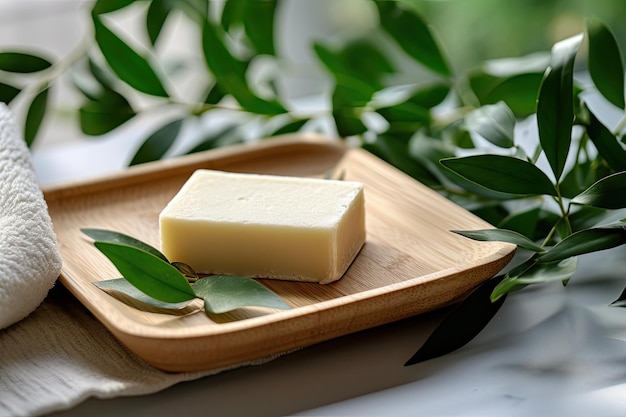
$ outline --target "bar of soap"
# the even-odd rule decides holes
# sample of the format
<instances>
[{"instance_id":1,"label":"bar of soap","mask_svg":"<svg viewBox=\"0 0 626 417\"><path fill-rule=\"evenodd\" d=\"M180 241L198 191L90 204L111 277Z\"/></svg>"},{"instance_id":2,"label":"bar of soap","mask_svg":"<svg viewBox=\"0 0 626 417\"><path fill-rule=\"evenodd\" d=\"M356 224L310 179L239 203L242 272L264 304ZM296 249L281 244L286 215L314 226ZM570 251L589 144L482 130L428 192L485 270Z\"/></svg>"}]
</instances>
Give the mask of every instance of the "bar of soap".
<instances>
[{"instance_id":1,"label":"bar of soap","mask_svg":"<svg viewBox=\"0 0 626 417\"><path fill-rule=\"evenodd\" d=\"M193 267L198 273L232 275L310 282L329 283L341 278L364 244L366 235L363 185L359 182L251 174L245 174L199 169L194 172L177 194L162 211L159 218L160 226L161 250L170 261L183 262Z\"/></svg>"}]
</instances>

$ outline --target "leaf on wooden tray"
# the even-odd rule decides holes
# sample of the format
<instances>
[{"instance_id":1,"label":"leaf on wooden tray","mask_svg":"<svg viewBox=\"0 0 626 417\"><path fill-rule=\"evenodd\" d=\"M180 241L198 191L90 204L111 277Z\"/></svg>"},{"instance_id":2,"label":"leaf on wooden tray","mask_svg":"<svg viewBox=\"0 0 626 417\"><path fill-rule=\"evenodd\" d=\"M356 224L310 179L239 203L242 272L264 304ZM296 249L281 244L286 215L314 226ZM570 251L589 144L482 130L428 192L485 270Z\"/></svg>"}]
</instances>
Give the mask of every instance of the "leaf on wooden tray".
<instances>
[{"instance_id":1,"label":"leaf on wooden tray","mask_svg":"<svg viewBox=\"0 0 626 417\"><path fill-rule=\"evenodd\" d=\"M124 278L116 278L118 279L103 280L94 282L95 286L105 291L110 290L116 291L124 294L140 302L154 307L166 309L180 309L188 305L191 300L184 301L176 303L172 303L161 301L147 295L138 289L127 280Z\"/></svg>"},{"instance_id":2,"label":"leaf on wooden tray","mask_svg":"<svg viewBox=\"0 0 626 417\"><path fill-rule=\"evenodd\" d=\"M154 247L146 243L135 238L122 233L103 229L91 228L82 228L81 232L93 239L92 240L113 243L117 243L134 247L152 254L160 258L166 262L169 262L163 253Z\"/></svg>"},{"instance_id":3,"label":"leaf on wooden tray","mask_svg":"<svg viewBox=\"0 0 626 417\"><path fill-rule=\"evenodd\" d=\"M196 297L188 281L174 266L153 254L138 248L123 244L97 241L93 244L114 264L123 277L145 294L162 301L176 303L190 300Z\"/></svg>"},{"instance_id":4,"label":"leaf on wooden tray","mask_svg":"<svg viewBox=\"0 0 626 417\"><path fill-rule=\"evenodd\" d=\"M490 296L496 285L503 279L502 275L487 280L471 292L465 299L458 303L437 327L418 351L406 362L405 367L448 354L464 346L476 337L494 317L504 303L506 297L501 297L495 302L491 301Z\"/></svg>"},{"instance_id":5,"label":"leaf on wooden tray","mask_svg":"<svg viewBox=\"0 0 626 417\"><path fill-rule=\"evenodd\" d=\"M242 307L255 306L282 309L290 309L291 307L287 304L278 296L258 282L250 278L238 276L231 276L216 275L203 278L192 284L193 291L199 296L204 298L205 311L209 313L218 314L226 312Z\"/></svg>"}]
</instances>

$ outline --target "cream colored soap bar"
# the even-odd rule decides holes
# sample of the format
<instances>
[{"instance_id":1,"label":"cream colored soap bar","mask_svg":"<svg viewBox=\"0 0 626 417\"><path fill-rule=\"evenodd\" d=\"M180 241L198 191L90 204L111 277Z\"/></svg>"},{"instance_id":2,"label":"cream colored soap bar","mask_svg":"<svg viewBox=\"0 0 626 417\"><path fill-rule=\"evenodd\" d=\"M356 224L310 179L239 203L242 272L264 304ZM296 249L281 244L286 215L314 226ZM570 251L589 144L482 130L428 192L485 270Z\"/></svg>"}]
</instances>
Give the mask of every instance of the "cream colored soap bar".
<instances>
[{"instance_id":1,"label":"cream colored soap bar","mask_svg":"<svg viewBox=\"0 0 626 417\"><path fill-rule=\"evenodd\" d=\"M200 273L232 275L325 283L341 278L358 253L365 241L365 214L363 184L357 182L235 173L207 170L196 170L160 215L161 250L170 260L187 263Z\"/></svg>"}]
</instances>

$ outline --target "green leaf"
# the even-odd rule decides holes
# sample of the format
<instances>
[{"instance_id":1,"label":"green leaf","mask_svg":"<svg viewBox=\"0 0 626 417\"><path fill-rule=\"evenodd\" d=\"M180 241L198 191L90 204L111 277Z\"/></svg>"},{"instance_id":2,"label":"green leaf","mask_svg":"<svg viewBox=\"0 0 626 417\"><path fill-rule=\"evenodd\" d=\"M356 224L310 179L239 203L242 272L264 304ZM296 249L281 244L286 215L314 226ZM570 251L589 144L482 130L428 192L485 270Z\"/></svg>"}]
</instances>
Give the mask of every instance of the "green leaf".
<instances>
[{"instance_id":1,"label":"green leaf","mask_svg":"<svg viewBox=\"0 0 626 417\"><path fill-rule=\"evenodd\" d=\"M408 55L429 69L443 76L451 76L452 72L432 33L424 20L415 10L396 1L386 1L377 0L376 3L379 9L380 21L383 28L397 43Z\"/></svg>"},{"instance_id":2,"label":"green leaf","mask_svg":"<svg viewBox=\"0 0 626 417\"><path fill-rule=\"evenodd\" d=\"M626 243L626 226L623 222L607 226L587 229L573 233L539 256L540 262L548 262L559 261L568 258L584 254L608 249L622 245Z\"/></svg>"},{"instance_id":3,"label":"green leaf","mask_svg":"<svg viewBox=\"0 0 626 417\"><path fill-rule=\"evenodd\" d=\"M142 143L130 162L129 166L160 160L174 143L181 129L184 119L177 119L160 127L154 132Z\"/></svg>"},{"instance_id":4,"label":"green leaf","mask_svg":"<svg viewBox=\"0 0 626 417\"><path fill-rule=\"evenodd\" d=\"M509 272L496 288L490 296L493 301L497 300L509 293L529 285L559 281L567 283L575 273L578 265L578 259L574 257L555 262L537 262L537 258L533 258Z\"/></svg>"},{"instance_id":5,"label":"green leaf","mask_svg":"<svg viewBox=\"0 0 626 417\"><path fill-rule=\"evenodd\" d=\"M590 206L580 206L570 214L569 218L572 230L576 231L607 224L611 224L617 219L622 219L626 217L626 209L618 210L611 210L598 208Z\"/></svg>"},{"instance_id":6,"label":"green leaf","mask_svg":"<svg viewBox=\"0 0 626 417\"><path fill-rule=\"evenodd\" d=\"M509 148L514 146L514 131L516 119L513 113L503 101L493 105L486 105L470 112L465 119L467 126L470 130L474 131L493 144L503 148Z\"/></svg>"},{"instance_id":7,"label":"green leaf","mask_svg":"<svg viewBox=\"0 0 626 417\"><path fill-rule=\"evenodd\" d=\"M202 37L204 57L208 67L218 79L218 83L225 75L231 74L238 79L245 79L247 64L234 57L227 48L217 27L208 22L203 25Z\"/></svg>"},{"instance_id":8,"label":"green leaf","mask_svg":"<svg viewBox=\"0 0 626 417\"><path fill-rule=\"evenodd\" d=\"M363 148L394 166L414 178L426 185L433 186L441 184L438 178L434 175L419 161L412 157L408 150L408 145L407 143L392 136L386 135L379 135L374 142L363 144Z\"/></svg>"},{"instance_id":9,"label":"green leaf","mask_svg":"<svg viewBox=\"0 0 626 417\"><path fill-rule=\"evenodd\" d=\"M0 52L0 70L9 72L20 73L32 73L48 69L52 64L48 59L29 53L13 51L8 51L6 52Z\"/></svg>"},{"instance_id":10,"label":"green leaf","mask_svg":"<svg viewBox=\"0 0 626 417\"><path fill-rule=\"evenodd\" d=\"M598 164L594 164L592 160L580 160L577 164L573 164L570 170L563 175L560 181L559 188L561 196L568 198L572 198L591 185L595 180L595 176L594 167L598 167Z\"/></svg>"},{"instance_id":11,"label":"green leaf","mask_svg":"<svg viewBox=\"0 0 626 417\"><path fill-rule=\"evenodd\" d=\"M243 138L241 136L233 135L238 126L236 125L230 125L215 133L211 133L203 138L193 147L184 153L186 154L190 154L204 151L220 147L232 142L239 143L243 142Z\"/></svg>"},{"instance_id":12,"label":"green leaf","mask_svg":"<svg viewBox=\"0 0 626 417\"><path fill-rule=\"evenodd\" d=\"M114 264L125 279L145 294L162 301L176 303L190 300L196 297L186 278L172 265L160 258L150 253L132 246L116 243L97 241L93 244Z\"/></svg>"},{"instance_id":13,"label":"green leaf","mask_svg":"<svg viewBox=\"0 0 626 417\"><path fill-rule=\"evenodd\" d=\"M484 229L480 230L468 230L464 231L456 230L452 230L452 232L469 238L475 240L479 241L502 242L506 242L514 244L522 248L538 253L545 252L546 249L538 245L527 237L515 231L503 229Z\"/></svg>"},{"instance_id":14,"label":"green leaf","mask_svg":"<svg viewBox=\"0 0 626 417\"><path fill-rule=\"evenodd\" d=\"M341 108L332 110L332 114L339 137L344 138L361 134L367 131L367 127L353 110L348 108L344 109Z\"/></svg>"},{"instance_id":15,"label":"green leaf","mask_svg":"<svg viewBox=\"0 0 626 417\"><path fill-rule=\"evenodd\" d=\"M107 90L105 94L101 97L101 101L88 101L79 108L79 121L81 129L85 134L94 136L105 134L120 126L135 116L136 114L126 99L118 93L112 90Z\"/></svg>"},{"instance_id":16,"label":"green leaf","mask_svg":"<svg viewBox=\"0 0 626 417\"><path fill-rule=\"evenodd\" d=\"M224 31L229 31L233 26L242 25L243 23L246 6L248 0L232 0L224 3L222 10L220 21L221 26Z\"/></svg>"},{"instance_id":17,"label":"green leaf","mask_svg":"<svg viewBox=\"0 0 626 417\"><path fill-rule=\"evenodd\" d=\"M588 108L589 122L587 129L587 133L600 155L614 171L622 171L626 170L626 152L619 142L616 136L613 135L610 130L601 123Z\"/></svg>"},{"instance_id":18,"label":"green leaf","mask_svg":"<svg viewBox=\"0 0 626 417\"><path fill-rule=\"evenodd\" d=\"M575 56L580 46L582 39L582 35L577 35L559 42L554 45L551 52L551 62L545 74L540 87L537 105L537 119L540 143L557 180L559 179L563 171L571 142L572 127L574 119L573 82L573 67Z\"/></svg>"},{"instance_id":19,"label":"green leaf","mask_svg":"<svg viewBox=\"0 0 626 417\"><path fill-rule=\"evenodd\" d=\"M8 104L19 94L21 90L20 89L10 85L0 82L0 102L4 102L4 103Z\"/></svg>"},{"instance_id":20,"label":"green leaf","mask_svg":"<svg viewBox=\"0 0 626 417\"><path fill-rule=\"evenodd\" d=\"M600 208L611 209L615 209L626 208L626 170L610 175L599 180L570 201L575 204L587 205Z\"/></svg>"},{"instance_id":21,"label":"green leaf","mask_svg":"<svg viewBox=\"0 0 626 417\"><path fill-rule=\"evenodd\" d=\"M172 267L173 266L180 272L185 276L189 283L190 282L194 282L198 280L199 279L198 275L194 269L189 265L185 263L181 262L171 262Z\"/></svg>"},{"instance_id":22,"label":"green leaf","mask_svg":"<svg viewBox=\"0 0 626 417\"><path fill-rule=\"evenodd\" d=\"M390 124L401 123L431 123L431 117L429 109L418 105L410 101L406 101L390 106L378 108L375 111L385 118Z\"/></svg>"},{"instance_id":23,"label":"green leaf","mask_svg":"<svg viewBox=\"0 0 626 417\"><path fill-rule=\"evenodd\" d=\"M140 302L148 305L154 307L166 309L173 309L175 310L183 308L189 304L190 300L180 302L176 303L172 303L161 301L147 295L135 287L130 282L123 278L116 278L118 279L103 280L94 282L95 286L105 291L110 290L122 293Z\"/></svg>"},{"instance_id":24,"label":"green leaf","mask_svg":"<svg viewBox=\"0 0 626 417\"><path fill-rule=\"evenodd\" d=\"M135 0L97 0L92 10L92 13L97 14L103 14L119 10L126 7L135 2Z\"/></svg>"},{"instance_id":25,"label":"green leaf","mask_svg":"<svg viewBox=\"0 0 626 417\"><path fill-rule=\"evenodd\" d=\"M226 96L226 92L221 89L218 83L214 83L208 90L203 101L206 104L217 104Z\"/></svg>"},{"instance_id":26,"label":"green leaf","mask_svg":"<svg viewBox=\"0 0 626 417\"><path fill-rule=\"evenodd\" d=\"M286 109L278 102L263 99L255 95L250 89L246 82L246 76L247 64L234 57L227 48L217 27L208 21L203 24L202 37L202 44L205 62L210 70L216 78L218 84L223 91L232 95L244 109L252 113L272 115L285 113Z\"/></svg>"},{"instance_id":27,"label":"green leaf","mask_svg":"<svg viewBox=\"0 0 626 417\"><path fill-rule=\"evenodd\" d=\"M152 0L148 8L146 16L146 30L151 43L154 47L157 41L165 23L169 15L174 8L175 4L172 0Z\"/></svg>"},{"instance_id":28,"label":"green leaf","mask_svg":"<svg viewBox=\"0 0 626 417\"><path fill-rule=\"evenodd\" d=\"M207 20L209 11L209 0L173 0L177 8L178 8L193 20L200 24Z\"/></svg>"},{"instance_id":29,"label":"green leaf","mask_svg":"<svg viewBox=\"0 0 626 417\"><path fill-rule=\"evenodd\" d=\"M578 257L569 257L569 258L554 262L538 262L535 265L516 277L518 282L527 285L532 284L552 282L558 281L567 283L577 270L578 262Z\"/></svg>"},{"instance_id":30,"label":"green leaf","mask_svg":"<svg viewBox=\"0 0 626 417\"><path fill-rule=\"evenodd\" d=\"M294 120L287 123L281 126L275 130L269 133L268 136L277 136L297 132L304 127L305 124L309 122L309 119L301 119L299 120Z\"/></svg>"},{"instance_id":31,"label":"green leaf","mask_svg":"<svg viewBox=\"0 0 626 417\"><path fill-rule=\"evenodd\" d=\"M205 311L209 313L218 314L230 311L240 307L255 306L282 309L290 309L291 307L287 304L278 296L258 282L250 278L237 276L227 276L217 275L203 278L191 285L196 295L204 298Z\"/></svg>"},{"instance_id":32,"label":"green leaf","mask_svg":"<svg viewBox=\"0 0 626 417\"><path fill-rule=\"evenodd\" d=\"M421 107L429 109L442 103L450 92L450 85L447 83L438 82L429 84L422 86L411 94L407 101L417 105Z\"/></svg>"},{"instance_id":33,"label":"green leaf","mask_svg":"<svg viewBox=\"0 0 626 417\"><path fill-rule=\"evenodd\" d=\"M535 237L541 211L541 205L536 206L526 207L522 210L508 215L499 221L496 225L499 229L506 229L518 232L532 240Z\"/></svg>"},{"instance_id":34,"label":"green leaf","mask_svg":"<svg viewBox=\"0 0 626 417\"><path fill-rule=\"evenodd\" d=\"M277 4L276 0L266 0L262 1L254 0L247 0L245 3L244 28L248 39L257 53L257 54L275 55L274 42L274 24L275 12Z\"/></svg>"},{"instance_id":35,"label":"green leaf","mask_svg":"<svg viewBox=\"0 0 626 417\"><path fill-rule=\"evenodd\" d=\"M98 16L94 13L93 18L95 33L95 39L99 47L107 62L113 71L119 78L130 86L138 91L148 94L161 97L169 97L159 77L155 71L150 65L147 60L129 46L113 32L103 24Z\"/></svg>"},{"instance_id":36,"label":"green leaf","mask_svg":"<svg viewBox=\"0 0 626 417\"><path fill-rule=\"evenodd\" d=\"M122 233L103 229L91 228L82 228L80 231L94 240L111 243L116 243L134 247L150 253L166 262L169 262L167 258L157 249L150 245L149 245L142 241Z\"/></svg>"},{"instance_id":37,"label":"green leaf","mask_svg":"<svg viewBox=\"0 0 626 417\"><path fill-rule=\"evenodd\" d=\"M464 346L480 333L493 318L504 303L506 297L501 297L495 302L491 301L490 296L497 284L502 280L503 276L498 276L488 280L481 284L475 289L451 311L437 327L420 348L404 365L409 366L450 353Z\"/></svg>"},{"instance_id":38,"label":"green leaf","mask_svg":"<svg viewBox=\"0 0 626 417\"><path fill-rule=\"evenodd\" d=\"M608 27L601 21L595 18L589 18L586 22L589 46L588 59L587 58L589 74L598 90L605 98L616 106L622 109L626 107L624 95L625 84L624 83L624 68L621 51L614 35Z\"/></svg>"},{"instance_id":39,"label":"green leaf","mask_svg":"<svg viewBox=\"0 0 626 417\"><path fill-rule=\"evenodd\" d=\"M482 105L494 104L502 100L510 108L517 117L526 117L536 112L537 98L537 93L543 77L543 73L534 72L517 74L505 77L494 76L483 72L474 72L470 74L468 81L472 90Z\"/></svg>"},{"instance_id":40,"label":"green leaf","mask_svg":"<svg viewBox=\"0 0 626 417\"><path fill-rule=\"evenodd\" d=\"M24 130L24 139L30 148L33 144L38 133L45 115L48 101L48 87L46 87L37 94L32 101L29 106L25 121Z\"/></svg>"},{"instance_id":41,"label":"green leaf","mask_svg":"<svg viewBox=\"0 0 626 417\"><path fill-rule=\"evenodd\" d=\"M551 195L556 196L557 192L550 180L539 168L529 162L513 157L497 155L478 155L474 156L442 159L440 164L466 179L491 190L516 195Z\"/></svg>"}]
</instances>

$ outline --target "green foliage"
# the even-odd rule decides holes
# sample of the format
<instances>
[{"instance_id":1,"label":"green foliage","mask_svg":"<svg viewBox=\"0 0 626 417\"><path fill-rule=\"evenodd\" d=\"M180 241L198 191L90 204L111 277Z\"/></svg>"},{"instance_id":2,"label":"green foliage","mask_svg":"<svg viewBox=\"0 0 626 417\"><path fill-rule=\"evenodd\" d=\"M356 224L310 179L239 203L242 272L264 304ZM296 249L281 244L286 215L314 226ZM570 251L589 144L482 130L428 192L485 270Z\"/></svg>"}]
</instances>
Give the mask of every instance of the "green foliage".
<instances>
[{"instance_id":1,"label":"green foliage","mask_svg":"<svg viewBox=\"0 0 626 417\"><path fill-rule=\"evenodd\" d=\"M81 231L94 240L94 244L115 266L124 278L113 279L95 282L96 286L104 290L110 290L124 294L146 305L163 309L179 309L189 304L193 299L198 298L204 300L204 306L206 314L221 314L241 307L256 306L280 309L291 309L281 298L258 282L248 277L213 275L200 278L191 266L178 262L171 262L156 248L128 235L108 230L86 228Z\"/></svg>"},{"instance_id":2,"label":"green foliage","mask_svg":"<svg viewBox=\"0 0 626 417\"><path fill-rule=\"evenodd\" d=\"M586 20L586 31L556 42L551 49L521 57L511 57L458 72L455 57L447 55L437 35L412 2L368 0L378 23L366 35L314 40L310 51L330 82L323 111L293 113L289 101L277 86L281 77L291 75L275 44L282 1L230 0L220 8L203 0L154 0L147 2L98 0L89 14L94 36L70 54L55 61L35 51L0 51L0 100L11 103L24 95L30 104L23 131L30 146L53 105L48 97L67 70L82 101L75 111L84 135L97 136L116 130L138 116L173 109L179 117L148 133L129 164L133 165L172 156L171 149L186 122L227 110L239 119L199 135L199 140L182 153L197 152L243 141L242 130L258 132L256 138L306 130L328 120L339 137L348 138L496 226L495 231L456 231L477 240L504 240L530 253L494 287L492 300L526 285L557 280L567 283L576 268L578 256L623 244L623 223L605 223L626 208L623 177L626 170L624 139L625 118L615 126L608 126L588 97L593 95L621 112L625 112L623 55L614 33L604 22L592 17ZM183 99L176 96L176 78L159 52L164 27L174 14L198 32L196 65L204 70L195 93ZM128 36L109 21L130 8L139 9L145 42ZM261 82L254 72L261 61L273 69ZM101 247L112 253L130 245L127 241ZM574 75L578 70L589 73L590 82L583 83ZM441 6L432 2L425 8Z\"/></svg>"}]
</instances>

